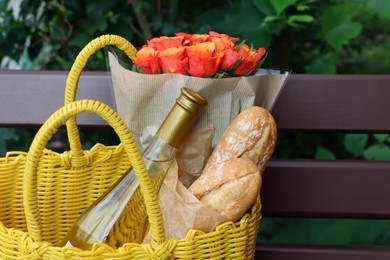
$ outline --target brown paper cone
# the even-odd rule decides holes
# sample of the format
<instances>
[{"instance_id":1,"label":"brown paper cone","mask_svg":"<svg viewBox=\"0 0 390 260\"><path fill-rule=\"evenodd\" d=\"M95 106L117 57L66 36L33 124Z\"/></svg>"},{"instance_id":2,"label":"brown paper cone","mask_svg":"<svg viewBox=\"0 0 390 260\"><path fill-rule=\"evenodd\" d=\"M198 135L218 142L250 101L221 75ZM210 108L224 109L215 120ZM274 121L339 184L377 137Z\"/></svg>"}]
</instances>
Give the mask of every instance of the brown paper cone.
<instances>
[{"instance_id":1,"label":"brown paper cone","mask_svg":"<svg viewBox=\"0 0 390 260\"><path fill-rule=\"evenodd\" d=\"M194 77L177 74L168 74L148 75L134 72L123 67L116 56L108 51L109 64L112 75L112 79L117 111L129 127L142 150L147 144L150 138L159 127L180 94L181 88L186 87L192 89L207 99L208 105L203 111L197 124L198 127L211 125L215 127L215 136L213 140L213 147L217 143L220 137L227 128L232 120L244 109L255 104L268 109L272 108L289 74L269 74L269 70L262 70L263 75L215 79Z\"/></svg>"}]
</instances>

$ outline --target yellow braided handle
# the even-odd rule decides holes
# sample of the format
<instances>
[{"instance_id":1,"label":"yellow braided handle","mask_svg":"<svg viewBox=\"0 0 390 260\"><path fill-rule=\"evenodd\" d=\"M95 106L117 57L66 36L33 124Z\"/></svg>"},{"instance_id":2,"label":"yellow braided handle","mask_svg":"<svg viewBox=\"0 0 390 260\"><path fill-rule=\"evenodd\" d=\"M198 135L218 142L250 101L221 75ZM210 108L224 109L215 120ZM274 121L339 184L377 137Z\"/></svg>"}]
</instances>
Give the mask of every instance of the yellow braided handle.
<instances>
[{"instance_id":1,"label":"yellow braided handle","mask_svg":"<svg viewBox=\"0 0 390 260\"><path fill-rule=\"evenodd\" d=\"M70 103L74 101L76 97L77 89L79 80L82 72L89 58L97 51L105 47L110 45L118 47L121 50L126 53L129 58L135 57L135 55L137 52L136 48L128 41L124 38L116 35L102 35L88 43L81 51L76 58L72 66L67 79L66 83L64 103L65 105ZM72 154L75 158L83 156L82 146L81 144L80 137L75 117L72 118L66 123L67 127L68 138L70 143L70 147Z\"/></svg>"},{"instance_id":2,"label":"yellow braided handle","mask_svg":"<svg viewBox=\"0 0 390 260\"><path fill-rule=\"evenodd\" d=\"M66 105L55 112L42 126L34 138L27 156L23 186L23 203L26 217L28 232L32 239L36 241L42 241L41 224L40 220L41 218L38 207L37 190L37 171L39 162L47 143L58 129L70 119L83 112L92 113L96 114L109 123L119 137L124 146L127 155L139 181L142 193L144 198L150 225L151 226L153 243L161 244L165 242L165 232L164 232L162 215L157 195L152 181L144 164L142 157L134 140L127 126L115 111L106 105L98 101L90 100L79 100Z\"/></svg>"}]
</instances>

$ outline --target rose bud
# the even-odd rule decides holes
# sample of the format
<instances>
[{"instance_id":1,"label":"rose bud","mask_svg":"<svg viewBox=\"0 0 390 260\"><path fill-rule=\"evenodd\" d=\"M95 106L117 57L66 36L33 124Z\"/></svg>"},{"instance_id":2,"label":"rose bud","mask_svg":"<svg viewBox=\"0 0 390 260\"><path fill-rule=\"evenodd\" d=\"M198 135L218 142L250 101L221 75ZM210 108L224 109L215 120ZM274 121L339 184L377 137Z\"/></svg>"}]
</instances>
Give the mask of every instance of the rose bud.
<instances>
[{"instance_id":1,"label":"rose bud","mask_svg":"<svg viewBox=\"0 0 390 260\"><path fill-rule=\"evenodd\" d=\"M147 45L150 47L154 48L156 50L162 50L174 47L181 47L182 45L182 37L174 37L160 36L162 37L157 37L147 41Z\"/></svg>"},{"instance_id":2,"label":"rose bud","mask_svg":"<svg viewBox=\"0 0 390 260\"><path fill-rule=\"evenodd\" d=\"M157 53L159 53L151 47L142 47L137 53L135 58L133 58L133 61L136 66L138 72L142 72L148 74L158 74L159 72L159 65Z\"/></svg>"},{"instance_id":3,"label":"rose bud","mask_svg":"<svg viewBox=\"0 0 390 260\"><path fill-rule=\"evenodd\" d=\"M188 58L188 67L189 65L188 71L189 75L197 77L207 77L214 76L218 71L222 56L221 53L215 53L215 44L211 42L203 42L205 43L200 43L194 46L186 47L186 55Z\"/></svg>"},{"instance_id":4,"label":"rose bud","mask_svg":"<svg viewBox=\"0 0 390 260\"><path fill-rule=\"evenodd\" d=\"M239 53L236 51L229 49L224 54L220 65L220 69L224 71L228 71L232 69L235 64L239 61L241 57Z\"/></svg>"},{"instance_id":5,"label":"rose bud","mask_svg":"<svg viewBox=\"0 0 390 260\"><path fill-rule=\"evenodd\" d=\"M263 48L259 48L258 50L252 49L251 49L245 44L244 43L238 51L241 57L241 61L239 65L235 68L234 73L235 76L244 76L250 74L257 66L257 65L266 52L267 51Z\"/></svg>"},{"instance_id":6,"label":"rose bud","mask_svg":"<svg viewBox=\"0 0 390 260\"><path fill-rule=\"evenodd\" d=\"M184 47L174 47L160 51L158 55L161 68L163 73L176 73L186 75L188 68L188 58L184 56Z\"/></svg>"}]
</instances>

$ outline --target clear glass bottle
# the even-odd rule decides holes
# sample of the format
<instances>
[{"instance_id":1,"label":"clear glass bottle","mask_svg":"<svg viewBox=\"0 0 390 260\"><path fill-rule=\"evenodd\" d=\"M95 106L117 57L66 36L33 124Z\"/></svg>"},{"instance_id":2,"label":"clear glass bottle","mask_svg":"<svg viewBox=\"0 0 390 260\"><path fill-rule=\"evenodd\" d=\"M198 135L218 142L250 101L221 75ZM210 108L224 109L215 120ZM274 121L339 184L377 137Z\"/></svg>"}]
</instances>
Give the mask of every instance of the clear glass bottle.
<instances>
[{"instance_id":1,"label":"clear glass bottle","mask_svg":"<svg viewBox=\"0 0 390 260\"><path fill-rule=\"evenodd\" d=\"M81 215L68 232L60 246L72 246L87 250L91 248L94 242L104 242L113 247L118 247L125 243L132 242L141 243L145 235L147 227L148 219L142 195L139 187L139 183L131 167L121 178L98 199ZM146 167L158 190L174 158L177 149L192 126L201 108L207 105L207 101L201 96L195 92L187 88L183 88L182 93L171 110L154 137L151 143L144 152L143 157Z\"/></svg>"}]
</instances>

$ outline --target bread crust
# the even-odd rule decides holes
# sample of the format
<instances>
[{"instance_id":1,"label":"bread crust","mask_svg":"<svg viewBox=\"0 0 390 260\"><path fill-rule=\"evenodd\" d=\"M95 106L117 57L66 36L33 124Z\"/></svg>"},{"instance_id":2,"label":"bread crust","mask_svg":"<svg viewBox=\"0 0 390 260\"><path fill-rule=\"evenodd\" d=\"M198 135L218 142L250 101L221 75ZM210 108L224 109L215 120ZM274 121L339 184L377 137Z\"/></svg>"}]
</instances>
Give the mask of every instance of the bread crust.
<instances>
[{"instance_id":1,"label":"bread crust","mask_svg":"<svg viewBox=\"0 0 390 260\"><path fill-rule=\"evenodd\" d=\"M272 154L276 143L277 129L275 121L269 111L261 107L256 106L252 106L239 114L232 122L228 128L221 137L220 141L215 148L204 168L203 173L207 173L208 169L216 165L234 158L249 158L257 164L262 174L265 166Z\"/></svg>"},{"instance_id":2,"label":"bread crust","mask_svg":"<svg viewBox=\"0 0 390 260\"><path fill-rule=\"evenodd\" d=\"M277 129L275 121L269 111L261 107L253 106L241 112L232 122L221 138L211 155L200 176L189 188L194 195L207 206L230 217L234 221L241 217L254 202L260 192L262 175L275 147L277 134Z\"/></svg>"},{"instance_id":3,"label":"bread crust","mask_svg":"<svg viewBox=\"0 0 390 260\"><path fill-rule=\"evenodd\" d=\"M247 158L234 158L210 170L205 181L206 184L198 187L201 189L195 190L195 195L205 206L218 212L226 216L228 220L236 221L250 208L260 191L262 182L261 176L256 164L251 160Z\"/></svg>"}]
</instances>

